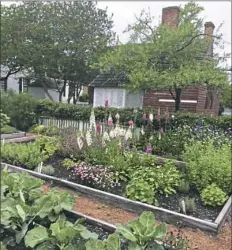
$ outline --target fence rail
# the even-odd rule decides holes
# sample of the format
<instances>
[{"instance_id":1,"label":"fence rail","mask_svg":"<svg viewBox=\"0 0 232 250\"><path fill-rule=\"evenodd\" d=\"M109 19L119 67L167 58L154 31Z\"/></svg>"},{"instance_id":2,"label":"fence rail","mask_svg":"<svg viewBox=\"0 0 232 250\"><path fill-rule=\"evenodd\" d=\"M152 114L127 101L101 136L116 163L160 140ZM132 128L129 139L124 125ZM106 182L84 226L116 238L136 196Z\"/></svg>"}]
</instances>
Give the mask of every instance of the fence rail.
<instances>
[{"instance_id":1,"label":"fence rail","mask_svg":"<svg viewBox=\"0 0 232 250\"><path fill-rule=\"evenodd\" d=\"M82 132L86 132L89 128L89 123L88 121L84 121L78 120L79 121L73 120L59 119L52 117L40 117L39 119L39 123L40 125L44 125L46 127L52 126L56 126L60 129L72 127L77 129L75 130ZM107 124L103 122L102 125L102 132L104 133L108 128ZM138 137L141 130L140 128L136 128L132 131L135 132ZM128 126L118 125L121 127L119 128L128 129ZM115 123L114 126L116 125Z\"/></svg>"}]
</instances>

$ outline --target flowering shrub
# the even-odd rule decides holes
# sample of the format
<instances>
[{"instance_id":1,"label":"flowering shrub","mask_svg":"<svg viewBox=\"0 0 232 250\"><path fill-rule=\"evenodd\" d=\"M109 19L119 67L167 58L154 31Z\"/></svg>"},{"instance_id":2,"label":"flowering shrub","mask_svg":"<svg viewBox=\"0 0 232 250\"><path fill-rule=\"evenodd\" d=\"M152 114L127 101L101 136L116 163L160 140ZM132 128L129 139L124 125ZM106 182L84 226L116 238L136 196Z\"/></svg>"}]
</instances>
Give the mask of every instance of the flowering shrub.
<instances>
[{"instance_id":1,"label":"flowering shrub","mask_svg":"<svg viewBox=\"0 0 232 250\"><path fill-rule=\"evenodd\" d=\"M108 190L114 187L116 184L113 179L114 173L108 168L101 165L91 165L84 162L79 163L81 164L76 164L73 171L72 177L74 181L78 181L80 183L91 187L100 189L104 190Z\"/></svg>"},{"instance_id":2,"label":"flowering shrub","mask_svg":"<svg viewBox=\"0 0 232 250\"><path fill-rule=\"evenodd\" d=\"M6 114L2 113L1 109L0 111L0 127L1 129L10 122L10 119Z\"/></svg>"}]
</instances>

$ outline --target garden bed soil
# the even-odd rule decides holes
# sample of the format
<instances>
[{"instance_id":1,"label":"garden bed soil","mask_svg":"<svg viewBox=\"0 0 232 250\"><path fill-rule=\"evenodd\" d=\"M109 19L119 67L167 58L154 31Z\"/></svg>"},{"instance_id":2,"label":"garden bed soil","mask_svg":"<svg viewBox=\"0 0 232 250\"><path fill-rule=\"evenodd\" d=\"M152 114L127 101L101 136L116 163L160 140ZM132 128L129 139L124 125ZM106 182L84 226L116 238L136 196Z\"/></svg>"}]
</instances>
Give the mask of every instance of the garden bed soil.
<instances>
[{"instance_id":1,"label":"garden bed soil","mask_svg":"<svg viewBox=\"0 0 232 250\"><path fill-rule=\"evenodd\" d=\"M160 194L156 195L157 200L160 207L171 210L171 211L180 212L180 200L186 197L195 199L195 203L196 207L195 211L186 215L188 215L201 219L213 222L217 217L220 211L221 211L221 207L217 208L213 208L204 206L201 202L199 194L195 191L191 190L188 194L183 194L179 193L165 197L166 196ZM63 158L56 155L47 162L46 164L50 164L55 168L55 172L54 176L58 178L61 178L68 181L75 182L79 184L83 184L83 183L75 181L73 177L72 176L72 169L68 170L61 166L61 164L63 160ZM114 194L124 196L125 184L121 182L121 185L113 188L113 189L109 191ZM104 190L102 191L106 191L108 190Z\"/></svg>"},{"instance_id":2,"label":"garden bed soil","mask_svg":"<svg viewBox=\"0 0 232 250\"><path fill-rule=\"evenodd\" d=\"M58 188L58 190L63 191L67 191L73 193L76 197L76 202L74 206L73 205L73 210L90 216L103 221L116 225L117 223L121 224L125 224L130 221L139 218L137 214L120 209L110 205L91 199L87 198L67 189L63 188ZM205 250L209 249L212 250L227 250L232 249L231 238L231 213L227 219L221 231L218 235L207 233L199 230L195 230L187 227L181 229L184 237L187 237L192 248L192 249ZM168 225L168 231L174 233L176 236L181 228L176 227L178 226ZM161 222L156 221L158 225Z\"/></svg>"}]
</instances>

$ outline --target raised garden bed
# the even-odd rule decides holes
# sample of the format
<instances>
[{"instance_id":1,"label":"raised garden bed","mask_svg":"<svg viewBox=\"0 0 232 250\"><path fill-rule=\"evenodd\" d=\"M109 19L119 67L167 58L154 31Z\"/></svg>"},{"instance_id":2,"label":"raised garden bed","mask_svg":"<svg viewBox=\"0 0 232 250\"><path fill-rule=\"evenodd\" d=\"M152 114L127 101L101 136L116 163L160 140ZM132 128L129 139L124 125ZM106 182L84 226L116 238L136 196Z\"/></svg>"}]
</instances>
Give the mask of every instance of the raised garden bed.
<instances>
[{"instance_id":1,"label":"raised garden bed","mask_svg":"<svg viewBox=\"0 0 232 250\"><path fill-rule=\"evenodd\" d=\"M99 190L91 188L56 177L53 177L36 172L28 170L18 167L3 163L2 162L2 167L7 166L9 170L13 171L26 172L45 180L52 182L59 186L63 186L74 189L81 193L85 194L86 196L100 200L109 203L126 210L135 212L140 213L143 211L152 211L156 216L159 220L168 222L174 224L178 224L200 229L216 233L220 230L224 222L226 217L229 213L231 209L231 196L226 203L221 211L219 212L217 217L212 222L201 219L196 218L192 216L186 215L163 208L151 205L146 204L128 199L121 196ZM62 176L63 179L66 176Z\"/></svg>"},{"instance_id":2,"label":"raised garden bed","mask_svg":"<svg viewBox=\"0 0 232 250\"><path fill-rule=\"evenodd\" d=\"M16 133L7 134L3 134L5 133L1 134L1 140L6 139L4 140L18 138L25 137L25 134L27 133L23 132L14 132Z\"/></svg>"},{"instance_id":3,"label":"raised garden bed","mask_svg":"<svg viewBox=\"0 0 232 250\"><path fill-rule=\"evenodd\" d=\"M24 135L22 137L18 137L12 138L4 139L4 143L22 143L34 141L36 139L37 135L32 135L26 136L24 132Z\"/></svg>"}]
</instances>

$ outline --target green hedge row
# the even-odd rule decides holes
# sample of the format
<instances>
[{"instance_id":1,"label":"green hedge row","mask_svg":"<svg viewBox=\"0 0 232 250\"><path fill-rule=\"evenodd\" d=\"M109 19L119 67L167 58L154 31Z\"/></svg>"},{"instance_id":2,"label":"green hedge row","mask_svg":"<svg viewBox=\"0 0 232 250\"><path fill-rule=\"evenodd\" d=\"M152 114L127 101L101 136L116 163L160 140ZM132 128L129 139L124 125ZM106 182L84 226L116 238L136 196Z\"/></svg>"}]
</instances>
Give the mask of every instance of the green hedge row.
<instances>
[{"instance_id":1,"label":"green hedge row","mask_svg":"<svg viewBox=\"0 0 232 250\"><path fill-rule=\"evenodd\" d=\"M7 114L10 118L10 125L15 127L19 130L26 131L37 122L40 116L54 117L60 119L89 121L91 110L91 106L82 106L69 104L50 102L52 101L45 99L40 100L33 98L27 94L17 94L10 90L8 93L1 92L1 108L3 113ZM165 114L161 112L161 120L157 122L157 109L148 109L150 108L138 109L136 113L132 108L119 109L115 108L106 108L100 107L95 109L95 114L96 120L103 121L111 113L115 123L115 116L118 112L120 116L120 123L123 125L127 125L130 120L134 121L139 128L142 124L146 125L147 121L142 118L143 114L149 115L149 112L152 112L154 116L153 125L156 130L161 126L163 127L166 125L170 128L175 128L184 125L195 126L198 120L203 120L203 124L215 126L224 130L230 127L231 129L231 116L227 116L213 117L190 113L177 113L171 114L167 123L165 120ZM174 114L174 118L170 117Z\"/></svg>"},{"instance_id":2,"label":"green hedge row","mask_svg":"<svg viewBox=\"0 0 232 250\"><path fill-rule=\"evenodd\" d=\"M61 119L80 120L85 121L89 121L91 110L91 106L80 106L69 104L59 103L55 103L48 100L38 100L35 111L38 117L43 116L53 117ZM98 107L94 109L95 113L96 120L102 121L111 113L115 123L115 116L118 112L120 116L120 124L127 125L130 120L133 120L139 128L142 124L146 124L147 121L142 118L145 113L148 117L149 112L152 112L154 116L153 125L156 129L160 126L165 126L165 114L161 112L161 120L157 122L157 109L150 109L148 108L138 109L136 113L135 110L131 108L126 108L122 109ZM231 127L231 116L218 116L220 117L207 116L199 114L187 113L180 112L178 113L174 113L169 115L170 117L167 123L167 127L178 127L184 125L195 126L200 120L206 125L211 125L224 130ZM174 115L174 118L171 116Z\"/></svg>"}]
</instances>

